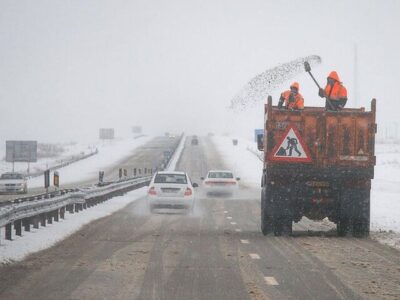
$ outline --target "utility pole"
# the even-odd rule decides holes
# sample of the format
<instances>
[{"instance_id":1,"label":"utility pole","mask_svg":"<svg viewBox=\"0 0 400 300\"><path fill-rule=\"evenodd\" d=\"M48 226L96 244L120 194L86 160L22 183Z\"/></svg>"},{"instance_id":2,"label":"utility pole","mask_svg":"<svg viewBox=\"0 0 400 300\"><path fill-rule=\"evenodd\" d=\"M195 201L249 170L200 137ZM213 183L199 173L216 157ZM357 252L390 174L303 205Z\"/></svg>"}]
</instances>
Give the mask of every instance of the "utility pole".
<instances>
[{"instance_id":1,"label":"utility pole","mask_svg":"<svg viewBox=\"0 0 400 300\"><path fill-rule=\"evenodd\" d=\"M354 63L353 67L354 67L353 73L354 79L353 77L354 87L353 95L354 101L354 107L357 108L358 108L358 96L359 98L358 91L358 56L357 49L357 45L355 42L354 47Z\"/></svg>"}]
</instances>

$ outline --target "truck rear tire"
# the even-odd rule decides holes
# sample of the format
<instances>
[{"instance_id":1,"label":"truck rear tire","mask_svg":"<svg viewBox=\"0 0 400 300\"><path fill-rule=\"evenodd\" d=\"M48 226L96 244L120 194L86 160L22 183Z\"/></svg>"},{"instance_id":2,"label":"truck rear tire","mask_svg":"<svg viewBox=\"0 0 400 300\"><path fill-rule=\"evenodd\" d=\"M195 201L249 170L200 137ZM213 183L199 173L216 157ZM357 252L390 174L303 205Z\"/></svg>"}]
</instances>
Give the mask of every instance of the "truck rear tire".
<instances>
[{"instance_id":1,"label":"truck rear tire","mask_svg":"<svg viewBox=\"0 0 400 300\"><path fill-rule=\"evenodd\" d=\"M290 217L286 216L281 216L283 217L275 218L274 221L274 235L276 236L287 235L291 235L292 233L292 220Z\"/></svg>"},{"instance_id":2,"label":"truck rear tire","mask_svg":"<svg viewBox=\"0 0 400 300\"><path fill-rule=\"evenodd\" d=\"M275 187L274 191L270 193L273 198L273 221L274 232L275 236L288 235L292 235L292 223L293 217L292 219L291 197L289 193L286 188L279 188Z\"/></svg>"},{"instance_id":3,"label":"truck rear tire","mask_svg":"<svg viewBox=\"0 0 400 300\"><path fill-rule=\"evenodd\" d=\"M279 221L281 220L274 220L274 235L277 236L281 236L283 233L283 229L282 222Z\"/></svg>"},{"instance_id":4,"label":"truck rear tire","mask_svg":"<svg viewBox=\"0 0 400 300\"><path fill-rule=\"evenodd\" d=\"M337 210L337 235L340 236L346 236L350 228L353 212L353 193L352 189L346 188L342 188L339 194L339 206Z\"/></svg>"},{"instance_id":5,"label":"truck rear tire","mask_svg":"<svg viewBox=\"0 0 400 300\"><path fill-rule=\"evenodd\" d=\"M368 188L364 189L350 188L346 188L341 191L340 196L340 203L338 211L338 215L337 230L339 236L344 236L351 230L353 237L366 237L369 235L370 225L370 191Z\"/></svg>"},{"instance_id":6,"label":"truck rear tire","mask_svg":"<svg viewBox=\"0 0 400 300\"><path fill-rule=\"evenodd\" d=\"M354 237L368 237L370 229L370 190L358 190L355 194L354 201L353 224L353 228L352 232Z\"/></svg>"},{"instance_id":7,"label":"truck rear tire","mask_svg":"<svg viewBox=\"0 0 400 300\"><path fill-rule=\"evenodd\" d=\"M293 222L291 217L286 217L288 218L285 218L283 226L283 234L286 235L292 235L292 228Z\"/></svg>"},{"instance_id":8,"label":"truck rear tire","mask_svg":"<svg viewBox=\"0 0 400 300\"><path fill-rule=\"evenodd\" d=\"M340 217L337 222L337 234L342 237L347 235L349 228L349 219L345 217Z\"/></svg>"},{"instance_id":9,"label":"truck rear tire","mask_svg":"<svg viewBox=\"0 0 400 300\"><path fill-rule=\"evenodd\" d=\"M261 230L264 236L268 234L273 232L273 223L272 219L270 215L268 215L268 208L271 209L270 205L266 187L263 187L261 193Z\"/></svg>"}]
</instances>

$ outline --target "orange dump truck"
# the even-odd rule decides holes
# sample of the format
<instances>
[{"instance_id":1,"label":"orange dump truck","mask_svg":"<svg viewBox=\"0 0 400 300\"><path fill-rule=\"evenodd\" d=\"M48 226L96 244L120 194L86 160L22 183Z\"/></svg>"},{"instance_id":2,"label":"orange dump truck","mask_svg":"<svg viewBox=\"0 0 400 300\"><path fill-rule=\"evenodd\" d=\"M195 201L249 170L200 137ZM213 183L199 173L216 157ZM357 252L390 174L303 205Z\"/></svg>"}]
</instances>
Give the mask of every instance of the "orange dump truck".
<instances>
[{"instance_id":1,"label":"orange dump truck","mask_svg":"<svg viewBox=\"0 0 400 300\"><path fill-rule=\"evenodd\" d=\"M371 111L367 111L363 108L357 109L343 109L339 111L327 111L321 107L307 107L301 111L292 111L272 106L272 98L269 96L265 109L264 136L258 145L259 150L264 150L264 165L262 179L261 208L261 228L264 235L271 233L278 235L292 233L292 224L299 221L304 216L312 220L320 220L327 217L331 221L337 224L338 235L346 235L349 231L355 236L365 236L369 235L370 217L370 196L371 180L374 176L374 169L376 158L374 154L376 126L376 99L371 100Z\"/></svg>"}]
</instances>

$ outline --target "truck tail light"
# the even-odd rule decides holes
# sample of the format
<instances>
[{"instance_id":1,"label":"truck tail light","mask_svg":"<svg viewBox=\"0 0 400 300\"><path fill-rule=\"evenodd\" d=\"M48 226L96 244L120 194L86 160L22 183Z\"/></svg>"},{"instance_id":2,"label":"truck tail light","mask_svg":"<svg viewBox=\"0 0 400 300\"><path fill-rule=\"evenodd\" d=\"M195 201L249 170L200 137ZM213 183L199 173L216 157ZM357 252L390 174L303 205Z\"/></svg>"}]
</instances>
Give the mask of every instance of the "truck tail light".
<instances>
[{"instance_id":1,"label":"truck tail light","mask_svg":"<svg viewBox=\"0 0 400 300\"><path fill-rule=\"evenodd\" d=\"M157 195L157 193L154 186L150 188L148 192L149 195Z\"/></svg>"},{"instance_id":2,"label":"truck tail light","mask_svg":"<svg viewBox=\"0 0 400 300\"><path fill-rule=\"evenodd\" d=\"M184 196L191 196L192 194L192 190L189 188L187 188L184 194Z\"/></svg>"}]
</instances>

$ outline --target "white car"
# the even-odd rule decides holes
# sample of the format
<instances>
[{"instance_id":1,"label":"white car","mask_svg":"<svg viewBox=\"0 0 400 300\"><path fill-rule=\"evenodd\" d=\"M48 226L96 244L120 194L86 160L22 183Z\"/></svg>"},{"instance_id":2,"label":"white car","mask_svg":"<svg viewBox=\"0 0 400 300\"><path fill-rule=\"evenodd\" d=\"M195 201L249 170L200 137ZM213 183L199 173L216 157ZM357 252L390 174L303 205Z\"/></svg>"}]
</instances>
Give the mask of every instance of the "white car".
<instances>
[{"instance_id":1,"label":"white car","mask_svg":"<svg viewBox=\"0 0 400 300\"><path fill-rule=\"evenodd\" d=\"M205 178L202 177L203 183L203 187L204 191L208 194L233 194L238 188L238 182L241 178L235 178L232 172L228 170L210 170Z\"/></svg>"},{"instance_id":2,"label":"white car","mask_svg":"<svg viewBox=\"0 0 400 300\"><path fill-rule=\"evenodd\" d=\"M27 180L22 174L14 172L9 172L2 174L0 177L0 193L7 193L14 194L21 193L25 194L28 192L27 185Z\"/></svg>"},{"instance_id":3,"label":"white car","mask_svg":"<svg viewBox=\"0 0 400 300\"><path fill-rule=\"evenodd\" d=\"M164 171L160 171L155 174L152 179L149 186L147 198L149 207L152 213L155 209L162 209L166 208L177 209L185 209L192 212L194 207L195 195L194 188L198 187L197 183L192 183L188 175L184 172L170 171L172 172Z\"/></svg>"}]
</instances>

